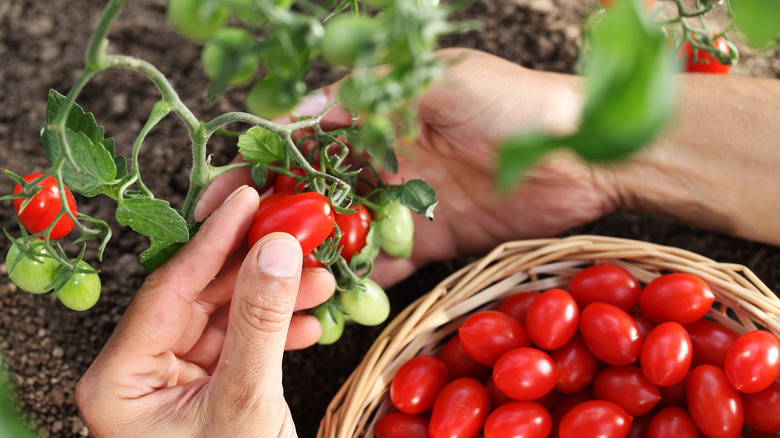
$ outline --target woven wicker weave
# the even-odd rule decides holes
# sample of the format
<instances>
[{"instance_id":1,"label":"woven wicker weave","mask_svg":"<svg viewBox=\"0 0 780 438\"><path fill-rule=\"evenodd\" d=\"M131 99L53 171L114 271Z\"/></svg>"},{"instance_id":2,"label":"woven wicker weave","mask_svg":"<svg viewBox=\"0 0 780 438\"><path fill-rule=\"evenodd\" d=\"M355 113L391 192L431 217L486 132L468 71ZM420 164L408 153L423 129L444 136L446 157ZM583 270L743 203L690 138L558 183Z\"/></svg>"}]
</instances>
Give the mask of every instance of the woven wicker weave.
<instances>
[{"instance_id":1,"label":"woven wicker weave","mask_svg":"<svg viewBox=\"0 0 780 438\"><path fill-rule=\"evenodd\" d=\"M387 388L397 369L407 360L417 355L432 353L461 325L468 315L491 306L513 293L523 291L541 291L555 287L566 287L571 277L582 268L591 264L608 262L619 265L631 272L640 282L646 283L664 272L686 272L697 275L709 283L717 297L710 316L740 333L755 329L759 325L780 337L780 299L771 291L746 267L736 264L720 263L685 250L638 241L598 236L575 236L567 238L506 242L484 257L453 273L428 293L422 296L395 318L378 337L361 362L331 402L321 423L318 438L373 437L373 423L391 408Z\"/></svg>"}]
</instances>

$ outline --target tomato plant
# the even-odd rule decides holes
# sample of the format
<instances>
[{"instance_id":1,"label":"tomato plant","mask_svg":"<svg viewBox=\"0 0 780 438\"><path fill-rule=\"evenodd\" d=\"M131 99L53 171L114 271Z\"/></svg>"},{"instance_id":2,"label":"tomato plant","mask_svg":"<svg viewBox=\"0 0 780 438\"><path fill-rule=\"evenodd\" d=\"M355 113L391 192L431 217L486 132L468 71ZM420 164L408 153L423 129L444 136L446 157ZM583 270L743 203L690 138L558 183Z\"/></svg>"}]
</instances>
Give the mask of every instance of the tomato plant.
<instances>
[{"instance_id":1,"label":"tomato plant","mask_svg":"<svg viewBox=\"0 0 780 438\"><path fill-rule=\"evenodd\" d=\"M74 272L72 276L56 293L59 301L72 310L81 311L89 309L95 305L99 299L101 287L101 283L98 275L88 263L82 260L78 263L76 267L79 271Z\"/></svg>"},{"instance_id":2,"label":"tomato plant","mask_svg":"<svg viewBox=\"0 0 780 438\"><path fill-rule=\"evenodd\" d=\"M642 343L638 327L634 319L625 311L616 306L605 303L596 302L590 304L581 311L579 329L585 343L593 354L602 361L613 366L620 366L629 365L636 361L641 351Z\"/></svg>"},{"instance_id":3,"label":"tomato plant","mask_svg":"<svg viewBox=\"0 0 780 438\"><path fill-rule=\"evenodd\" d=\"M503 313L491 310L476 313L468 318L458 330L460 341L466 353L478 363L488 366L493 366L501 355L512 349L520 347L526 347L530 345L526 332L522 325L513 318Z\"/></svg>"},{"instance_id":4,"label":"tomato plant","mask_svg":"<svg viewBox=\"0 0 780 438\"><path fill-rule=\"evenodd\" d=\"M528 347L519 347L502 354L495 363L493 370L492 377L495 384L500 391L511 398L517 400L536 400L554 389L557 381L557 370L553 361L547 353L536 348Z\"/></svg>"},{"instance_id":5,"label":"tomato plant","mask_svg":"<svg viewBox=\"0 0 780 438\"><path fill-rule=\"evenodd\" d=\"M49 256L42 243L35 242L24 252L20 247L20 243L13 243L6 254L6 266L8 270L8 274L12 281L20 288L28 292L39 294L53 290L54 282L59 264L54 259Z\"/></svg>"},{"instance_id":6,"label":"tomato plant","mask_svg":"<svg viewBox=\"0 0 780 438\"><path fill-rule=\"evenodd\" d=\"M291 234L299 241L304 255L308 254L329 236L335 223L333 212L329 202L323 195L315 192L306 192L289 196L278 201L261 212L255 219L251 226L247 236L249 245L252 246L265 235L274 232L285 232Z\"/></svg>"},{"instance_id":7,"label":"tomato plant","mask_svg":"<svg viewBox=\"0 0 780 438\"><path fill-rule=\"evenodd\" d=\"M644 340L640 356L641 369L650 382L658 386L670 386L680 382L689 371L693 355L690 337L684 327L678 323L671 321L660 324L652 330Z\"/></svg>"},{"instance_id":8,"label":"tomato plant","mask_svg":"<svg viewBox=\"0 0 780 438\"><path fill-rule=\"evenodd\" d=\"M780 375L780 341L770 332L763 330L755 330L742 335L736 339L727 352L724 368L727 379L732 386L743 393L751 393L761 391L770 386Z\"/></svg>"},{"instance_id":9,"label":"tomato plant","mask_svg":"<svg viewBox=\"0 0 780 438\"><path fill-rule=\"evenodd\" d=\"M715 366L706 364L697 367L692 370L688 379L687 388L687 396L689 413L699 430L708 437L719 438L736 437L742 428L744 420L744 411L739 392L730 385L723 370Z\"/></svg>"},{"instance_id":10,"label":"tomato plant","mask_svg":"<svg viewBox=\"0 0 780 438\"><path fill-rule=\"evenodd\" d=\"M452 380L441 390L434 403L430 418L429 431L431 438L458 438L475 437L482 429L490 408L488 395L484 386L478 381L467 377Z\"/></svg>"},{"instance_id":11,"label":"tomato plant","mask_svg":"<svg viewBox=\"0 0 780 438\"><path fill-rule=\"evenodd\" d=\"M568 291L575 299L580 309L593 302L603 302L612 304L626 311L632 310L638 301L641 288L634 276L624 269L616 265L608 264L596 264L580 270L569 282Z\"/></svg>"},{"instance_id":12,"label":"tomato plant","mask_svg":"<svg viewBox=\"0 0 780 438\"><path fill-rule=\"evenodd\" d=\"M540 294L530 303L526 316L525 323L526 332L531 343L542 349L551 350L559 348L566 344L577 331L579 320L579 310L574 298L566 291L562 289L551 289Z\"/></svg>"},{"instance_id":13,"label":"tomato plant","mask_svg":"<svg viewBox=\"0 0 780 438\"><path fill-rule=\"evenodd\" d=\"M20 221L27 231L35 234L40 233L48 229L63 209L57 180L50 176L37 183L41 190L26 203L24 199L16 197L13 201L14 209ZM58 239L64 237L73 229L75 224L69 216L61 215L49 233L49 239ZM74 216L77 212L76 201L68 187L63 187L67 208ZM33 173L24 177L25 182L29 183L41 177L43 173ZM17 195L26 190L21 184L17 184L12 194Z\"/></svg>"},{"instance_id":14,"label":"tomato plant","mask_svg":"<svg viewBox=\"0 0 780 438\"><path fill-rule=\"evenodd\" d=\"M639 305L642 311L647 317L656 322L675 321L684 325L700 319L705 316L711 307L715 297L708 284L698 277L687 273L671 273L657 277L645 286L639 297Z\"/></svg>"}]
</instances>

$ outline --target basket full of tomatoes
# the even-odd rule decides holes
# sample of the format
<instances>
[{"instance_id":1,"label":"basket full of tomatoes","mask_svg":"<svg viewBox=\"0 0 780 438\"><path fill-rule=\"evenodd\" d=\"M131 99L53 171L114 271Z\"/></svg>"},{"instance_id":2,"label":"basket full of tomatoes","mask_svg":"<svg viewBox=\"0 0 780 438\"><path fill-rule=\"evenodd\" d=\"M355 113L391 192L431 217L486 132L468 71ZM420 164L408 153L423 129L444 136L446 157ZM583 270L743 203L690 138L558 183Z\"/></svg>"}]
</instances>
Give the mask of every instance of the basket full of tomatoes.
<instances>
[{"instance_id":1,"label":"basket full of tomatoes","mask_svg":"<svg viewBox=\"0 0 780 438\"><path fill-rule=\"evenodd\" d=\"M565 238L508 242L446 278L398 315L384 330L330 404L320 426L318 437L562 437L699 437L775 436L780 430L780 301L746 266L718 262L684 250L639 241L597 236L573 236Z\"/></svg>"}]
</instances>

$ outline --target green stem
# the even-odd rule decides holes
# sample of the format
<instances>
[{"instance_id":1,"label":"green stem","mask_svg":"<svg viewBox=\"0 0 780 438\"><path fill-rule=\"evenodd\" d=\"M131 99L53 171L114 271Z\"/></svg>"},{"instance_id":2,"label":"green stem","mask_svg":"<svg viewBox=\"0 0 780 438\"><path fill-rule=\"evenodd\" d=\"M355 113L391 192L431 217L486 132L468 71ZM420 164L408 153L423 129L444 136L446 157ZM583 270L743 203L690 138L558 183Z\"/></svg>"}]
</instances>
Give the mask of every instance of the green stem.
<instances>
[{"instance_id":1,"label":"green stem","mask_svg":"<svg viewBox=\"0 0 780 438\"><path fill-rule=\"evenodd\" d=\"M127 1L128 0L110 0L104 9L94 31L91 36L88 47L86 57L87 68L98 71L104 68L104 64L107 45L106 39L111 28Z\"/></svg>"},{"instance_id":2,"label":"green stem","mask_svg":"<svg viewBox=\"0 0 780 438\"><path fill-rule=\"evenodd\" d=\"M171 112L172 108L166 101L160 101L155 104L147 121L139 133L134 143L132 152L131 163L131 173L134 179L136 179L139 187L148 197L153 197L152 193L145 185L142 180L140 173L140 169L138 160L142 143L150 131L155 126Z\"/></svg>"}]
</instances>

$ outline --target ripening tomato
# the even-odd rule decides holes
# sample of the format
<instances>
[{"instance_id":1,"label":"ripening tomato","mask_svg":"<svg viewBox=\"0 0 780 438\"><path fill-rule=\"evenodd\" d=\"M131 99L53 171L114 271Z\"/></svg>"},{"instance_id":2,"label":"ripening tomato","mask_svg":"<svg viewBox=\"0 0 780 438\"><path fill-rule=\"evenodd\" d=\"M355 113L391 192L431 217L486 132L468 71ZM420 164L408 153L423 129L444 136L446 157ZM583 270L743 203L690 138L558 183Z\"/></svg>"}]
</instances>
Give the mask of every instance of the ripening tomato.
<instances>
[{"instance_id":1,"label":"ripening tomato","mask_svg":"<svg viewBox=\"0 0 780 438\"><path fill-rule=\"evenodd\" d=\"M420 415L414 415L401 412L390 412L383 416L376 424L373 435L377 438L428 438L428 428L429 424L427 419Z\"/></svg>"},{"instance_id":2,"label":"ripening tomato","mask_svg":"<svg viewBox=\"0 0 780 438\"><path fill-rule=\"evenodd\" d=\"M235 27L227 27L217 30L207 41L201 53L201 58L205 73L211 80L224 78L230 86L239 86L247 84L257 71L261 60L261 53L258 49L255 38L252 34L243 28Z\"/></svg>"},{"instance_id":3,"label":"ripening tomato","mask_svg":"<svg viewBox=\"0 0 780 438\"><path fill-rule=\"evenodd\" d=\"M555 387L557 380L557 370L553 361L547 353L539 349L530 347L519 347L511 350L503 354L495 363L492 376L496 385L501 392L515 400L532 400L537 399L545 395Z\"/></svg>"},{"instance_id":4,"label":"ripening tomato","mask_svg":"<svg viewBox=\"0 0 780 438\"><path fill-rule=\"evenodd\" d=\"M710 364L723 368L728 350L733 343L739 336L739 334L723 325L711 320L701 319L685 325L685 328L688 333L691 340L693 353L692 362L693 366L704 364Z\"/></svg>"},{"instance_id":5,"label":"ripening tomato","mask_svg":"<svg viewBox=\"0 0 780 438\"><path fill-rule=\"evenodd\" d=\"M230 16L230 9L221 5L217 6L205 0L169 0L167 7L168 17L175 30L185 37L195 41L205 41L210 37L227 22Z\"/></svg>"},{"instance_id":6,"label":"ripening tomato","mask_svg":"<svg viewBox=\"0 0 780 438\"><path fill-rule=\"evenodd\" d=\"M468 355L463 347L458 334L455 334L441 349L437 355L446 365L453 380L462 377L470 377L483 382L491 373L491 368L477 362Z\"/></svg>"},{"instance_id":7,"label":"ripening tomato","mask_svg":"<svg viewBox=\"0 0 780 438\"><path fill-rule=\"evenodd\" d=\"M490 409L489 398L485 387L477 380L466 377L451 381L441 390L434 403L429 424L429 431L431 438L473 438L481 431Z\"/></svg>"},{"instance_id":8,"label":"ripening tomato","mask_svg":"<svg viewBox=\"0 0 780 438\"><path fill-rule=\"evenodd\" d=\"M444 362L434 356L428 355L420 355L407 360L398 370L390 384L390 398L393 404L399 411L411 414L423 413L432 407L437 395L450 379L448 370Z\"/></svg>"},{"instance_id":9,"label":"ripening tomato","mask_svg":"<svg viewBox=\"0 0 780 438\"><path fill-rule=\"evenodd\" d=\"M529 306L526 316L525 325L526 333L531 343L544 350L551 350L559 348L566 344L578 330L579 316L579 310L574 298L566 290L555 288L546 291L537 296Z\"/></svg>"},{"instance_id":10,"label":"ripening tomato","mask_svg":"<svg viewBox=\"0 0 780 438\"><path fill-rule=\"evenodd\" d=\"M567 394L578 392L588 387L592 382L600 367L600 362L590 351L582 340L580 335L576 334L569 342L562 347L552 351L549 354L555 364L558 371L558 375L555 390L562 393Z\"/></svg>"},{"instance_id":11,"label":"ripening tomato","mask_svg":"<svg viewBox=\"0 0 780 438\"><path fill-rule=\"evenodd\" d=\"M365 289L356 287L348 291L339 293L337 300L346 316L349 316L353 322L366 326L375 326L385 322L390 313L390 303L389 298L383 288L369 278L365 278L362 282Z\"/></svg>"},{"instance_id":12,"label":"ripening tomato","mask_svg":"<svg viewBox=\"0 0 780 438\"><path fill-rule=\"evenodd\" d=\"M59 190L56 178L51 175L37 184L42 188L24 207L20 213L24 198L13 198L14 209L21 223L27 231L33 234L41 232L48 228L62 209ZM76 226L69 216L64 215L59 218L49 234L49 239L53 240L64 237ZM77 211L76 201L68 187L63 186L68 210L75 215ZM28 183L40 177L43 173L33 173L22 178ZM21 185L17 183L12 194L22 193L23 189Z\"/></svg>"},{"instance_id":13,"label":"ripening tomato","mask_svg":"<svg viewBox=\"0 0 780 438\"><path fill-rule=\"evenodd\" d=\"M642 341L636 321L625 311L611 304L596 302L588 305L581 311L579 328L583 340L593 354L602 361L613 366L622 366L632 364L639 356L641 349Z\"/></svg>"},{"instance_id":14,"label":"ripening tomato","mask_svg":"<svg viewBox=\"0 0 780 438\"><path fill-rule=\"evenodd\" d=\"M660 400L661 396L657 386L647 379L640 368L636 366L624 366L620 367L607 367L598 373L593 382L593 394L598 399L611 401L619 405L629 414L634 417L643 415L651 411Z\"/></svg>"},{"instance_id":15,"label":"ripening tomato","mask_svg":"<svg viewBox=\"0 0 780 438\"><path fill-rule=\"evenodd\" d=\"M275 203L257 215L251 226L247 236L250 247L264 236L272 232L285 232L294 236L301 245L303 255L308 254L327 238L333 229L335 222L333 212L328 200L324 195L314 192L307 192L289 196Z\"/></svg>"},{"instance_id":16,"label":"ripening tomato","mask_svg":"<svg viewBox=\"0 0 780 438\"><path fill-rule=\"evenodd\" d=\"M615 403L604 400L590 400L582 403L574 407L563 416L559 428L559 438L624 438L628 436L632 419L628 413Z\"/></svg>"},{"instance_id":17,"label":"ripening tomato","mask_svg":"<svg viewBox=\"0 0 780 438\"><path fill-rule=\"evenodd\" d=\"M648 427L647 438L666 438L670 437L679 438L699 438L699 432L691 417L686 410L675 406L671 406L663 409L654 415Z\"/></svg>"},{"instance_id":18,"label":"ripening tomato","mask_svg":"<svg viewBox=\"0 0 780 438\"><path fill-rule=\"evenodd\" d=\"M552 430L552 422L550 414L543 406L536 402L530 401L513 401L502 405L492 411L485 421L484 432L485 438L547 438Z\"/></svg>"},{"instance_id":19,"label":"ripening tomato","mask_svg":"<svg viewBox=\"0 0 780 438\"><path fill-rule=\"evenodd\" d=\"M517 320L522 324L524 324L528 309L531 303L539 294L534 292L520 292L512 295L501 301L496 309L511 316Z\"/></svg>"},{"instance_id":20,"label":"ripening tomato","mask_svg":"<svg viewBox=\"0 0 780 438\"><path fill-rule=\"evenodd\" d=\"M687 373L680 382L673 385L659 387L659 391L661 395L661 400L655 407L660 408L671 406L685 407L687 402L686 397L686 390L689 373Z\"/></svg>"},{"instance_id":21,"label":"ripening tomato","mask_svg":"<svg viewBox=\"0 0 780 438\"><path fill-rule=\"evenodd\" d=\"M580 404L594 399L592 392L588 389L587 389L571 394L564 394L555 404L550 410L551 414L553 428L550 437L553 438L559 438L559 428L562 418L574 407Z\"/></svg>"},{"instance_id":22,"label":"ripening tomato","mask_svg":"<svg viewBox=\"0 0 780 438\"><path fill-rule=\"evenodd\" d=\"M650 319L656 322L675 321L684 325L700 319L709 311L714 301L715 296L707 283L697 276L686 273L670 273L658 277L647 284L640 294L639 305L643 313Z\"/></svg>"},{"instance_id":23,"label":"ripening tomato","mask_svg":"<svg viewBox=\"0 0 780 438\"><path fill-rule=\"evenodd\" d=\"M349 207L356 212L352 214L347 214L335 213L335 220L342 235L338 245L341 249L341 254L347 262L350 262L354 254L360 252L366 244L366 239L370 230L371 218L371 214L365 206L361 206ZM335 229L331 236L335 237Z\"/></svg>"},{"instance_id":24,"label":"ripening tomato","mask_svg":"<svg viewBox=\"0 0 780 438\"><path fill-rule=\"evenodd\" d=\"M745 425L750 428L757 431L767 433L776 433L780 432L780 382L773 382L769 387L761 391L747 394L745 393L741 394L745 415Z\"/></svg>"},{"instance_id":25,"label":"ripening tomato","mask_svg":"<svg viewBox=\"0 0 780 438\"><path fill-rule=\"evenodd\" d=\"M642 339L645 339L652 329L657 326L656 322L652 321L648 318L640 311L635 310L628 312L631 316L636 322L640 332Z\"/></svg>"},{"instance_id":26,"label":"ripening tomato","mask_svg":"<svg viewBox=\"0 0 780 438\"><path fill-rule=\"evenodd\" d=\"M577 273L570 281L568 291L574 298L581 309L593 302L603 302L612 304L628 312L636 306L641 290L641 286L634 276L624 269L618 266L609 264L597 264L585 268Z\"/></svg>"},{"instance_id":27,"label":"ripening tomato","mask_svg":"<svg viewBox=\"0 0 780 438\"><path fill-rule=\"evenodd\" d=\"M739 337L730 347L726 356L724 370L729 382L739 391L745 393L754 393L765 389L780 376L780 341L771 333L765 330L754 330Z\"/></svg>"},{"instance_id":28,"label":"ripening tomato","mask_svg":"<svg viewBox=\"0 0 780 438\"><path fill-rule=\"evenodd\" d=\"M650 422L655 412L651 411L650 413L638 417L634 417L632 420L630 429L627 438L646 438Z\"/></svg>"},{"instance_id":29,"label":"ripening tomato","mask_svg":"<svg viewBox=\"0 0 780 438\"><path fill-rule=\"evenodd\" d=\"M682 325L673 321L668 321L660 324L650 332L643 342L640 357L641 368L645 376L654 384L658 386L669 386L681 382L690 369L692 358L692 345L688 333Z\"/></svg>"},{"instance_id":30,"label":"ripening tomato","mask_svg":"<svg viewBox=\"0 0 780 438\"><path fill-rule=\"evenodd\" d=\"M681 48L677 59L686 59L682 70L689 73L702 73L726 75L730 72L731 66L722 64L717 57L708 51L701 49L697 50L697 55L698 59L695 63L693 60L693 48L690 42L686 41ZM720 37L713 42L716 49L724 53L729 54L730 50L728 45L723 37Z\"/></svg>"},{"instance_id":31,"label":"ripening tomato","mask_svg":"<svg viewBox=\"0 0 780 438\"><path fill-rule=\"evenodd\" d=\"M744 411L739 392L730 385L723 370L715 366L706 364L697 367L692 370L688 378L687 390L688 410L696 426L704 435L714 438L732 438L737 436L742 428L744 420Z\"/></svg>"},{"instance_id":32,"label":"ripening tomato","mask_svg":"<svg viewBox=\"0 0 780 438\"><path fill-rule=\"evenodd\" d=\"M518 321L506 314L497 311L489 310L472 314L462 325L458 331L463 348L469 356L482 365L493 366L501 355L514 348L521 347L526 347L530 345L525 329Z\"/></svg>"}]
</instances>

